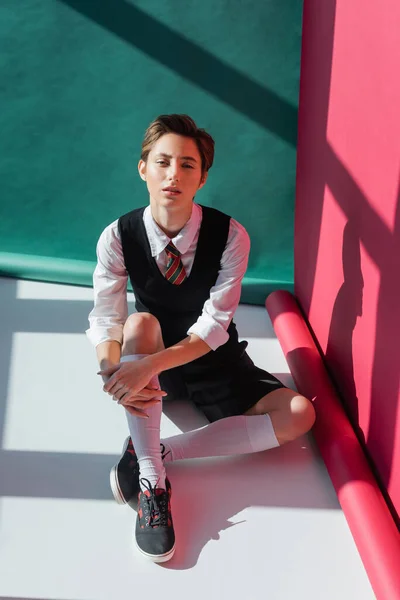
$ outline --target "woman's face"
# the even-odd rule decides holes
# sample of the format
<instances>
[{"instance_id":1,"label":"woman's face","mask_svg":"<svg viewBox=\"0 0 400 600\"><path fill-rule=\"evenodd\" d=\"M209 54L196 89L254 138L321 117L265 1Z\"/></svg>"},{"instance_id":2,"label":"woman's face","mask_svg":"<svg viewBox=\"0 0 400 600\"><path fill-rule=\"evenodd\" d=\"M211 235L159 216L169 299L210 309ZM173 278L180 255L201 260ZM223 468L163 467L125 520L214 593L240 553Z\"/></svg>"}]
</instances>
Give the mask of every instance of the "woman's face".
<instances>
[{"instance_id":1,"label":"woman's face","mask_svg":"<svg viewBox=\"0 0 400 600\"><path fill-rule=\"evenodd\" d=\"M140 160L138 167L141 178L146 182L150 197L150 204L159 207L182 209L191 205L196 193L205 183L207 174L202 178L201 165L201 157L196 144L193 139L171 133L162 136L153 146L146 162Z\"/></svg>"}]
</instances>

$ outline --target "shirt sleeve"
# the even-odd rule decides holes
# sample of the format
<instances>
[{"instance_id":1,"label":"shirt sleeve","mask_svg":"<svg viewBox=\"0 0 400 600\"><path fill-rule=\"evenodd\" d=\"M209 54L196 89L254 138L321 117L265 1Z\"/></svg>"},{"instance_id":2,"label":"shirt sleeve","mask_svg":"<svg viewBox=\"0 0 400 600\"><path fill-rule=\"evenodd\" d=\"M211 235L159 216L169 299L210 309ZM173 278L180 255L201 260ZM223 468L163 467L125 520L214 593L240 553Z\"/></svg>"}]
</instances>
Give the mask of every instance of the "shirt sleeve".
<instances>
[{"instance_id":1,"label":"shirt sleeve","mask_svg":"<svg viewBox=\"0 0 400 600\"><path fill-rule=\"evenodd\" d=\"M102 233L98 241L96 250L97 256L97 262L93 277L94 299L94 307L89 316L89 329L86 330L86 334L91 343L96 346L105 341L115 340L121 343L122 339L123 327L128 315L127 296L127 283L128 275L126 270L118 228L118 220L107 227Z\"/></svg>"},{"instance_id":2,"label":"shirt sleeve","mask_svg":"<svg viewBox=\"0 0 400 600\"><path fill-rule=\"evenodd\" d=\"M241 283L247 268L250 249L250 238L245 228L239 223L231 218L227 243L221 259L221 266L216 283L210 290L210 296L204 304L202 313L196 322L188 330L188 335L192 333L198 335L213 350L226 343L229 338L227 330L240 301L241 289Z\"/></svg>"}]
</instances>

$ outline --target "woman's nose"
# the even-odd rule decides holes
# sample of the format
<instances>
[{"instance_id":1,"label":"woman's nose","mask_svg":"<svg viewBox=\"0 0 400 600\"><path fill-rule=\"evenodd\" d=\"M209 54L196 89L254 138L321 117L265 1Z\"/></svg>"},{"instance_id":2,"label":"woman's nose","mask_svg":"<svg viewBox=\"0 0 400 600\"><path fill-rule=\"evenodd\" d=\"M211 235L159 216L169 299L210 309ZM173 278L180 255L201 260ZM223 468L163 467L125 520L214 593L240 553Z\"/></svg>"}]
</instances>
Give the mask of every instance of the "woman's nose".
<instances>
[{"instance_id":1,"label":"woman's nose","mask_svg":"<svg viewBox=\"0 0 400 600\"><path fill-rule=\"evenodd\" d=\"M169 178L172 180L178 180L180 176L180 170L178 166L172 166L171 164L169 171Z\"/></svg>"}]
</instances>

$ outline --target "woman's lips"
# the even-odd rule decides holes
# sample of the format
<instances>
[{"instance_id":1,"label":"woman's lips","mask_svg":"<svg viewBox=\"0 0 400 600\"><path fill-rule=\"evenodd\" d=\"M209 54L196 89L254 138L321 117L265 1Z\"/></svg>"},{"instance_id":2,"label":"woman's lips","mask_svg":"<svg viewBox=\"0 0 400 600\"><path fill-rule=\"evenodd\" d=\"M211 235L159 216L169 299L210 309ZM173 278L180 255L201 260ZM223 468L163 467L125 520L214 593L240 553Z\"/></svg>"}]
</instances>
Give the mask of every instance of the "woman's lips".
<instances>
[{"instance_id":1,"label":"woman's lips","mask_svg":"<svg viewBox=\"0 0 400 600\"><path fill-rule=\"evenodd\" d=\"M166 188L162 190L165 194L172 196L178 196L181 192L180 190L173 188Z\"/></svg>"}]
</instances>

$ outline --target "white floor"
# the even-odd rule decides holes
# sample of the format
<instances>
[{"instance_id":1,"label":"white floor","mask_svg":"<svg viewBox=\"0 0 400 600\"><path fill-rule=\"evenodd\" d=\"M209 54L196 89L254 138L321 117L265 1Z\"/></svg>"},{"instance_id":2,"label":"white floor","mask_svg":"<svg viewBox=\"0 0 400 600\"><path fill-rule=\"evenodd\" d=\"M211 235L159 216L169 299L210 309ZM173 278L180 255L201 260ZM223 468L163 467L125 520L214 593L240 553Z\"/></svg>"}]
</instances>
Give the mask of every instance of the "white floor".
<instances>
[{"instance_id":1,"label":"white floor","mask_svg":"<svg viewBox=\"0 0 400 600\"><path fill-rule=\"evenodd\" d=\"M84 333L92 303L92 290L78 287L0 279L1 327L0 370L0 599L105 600L160 597L164 600L228 599L309 600L369 600L375 598L327 472L310 434L284 447L253 455L220 459L181 461L167 466L173 489L172 505L177 539L176 557L164 565L151 564L135 552L133 543L134 511L114 503L108 484L108 474L128 433L123 411L102 392L94 352ZM285 360L264 308L239 306L235 319L241 337L249 341L249 353L255 362L292 385ZM190 406L174 405L163 415L162 436L172 435L206 423Z\"/></svg>"}]
</instances>

